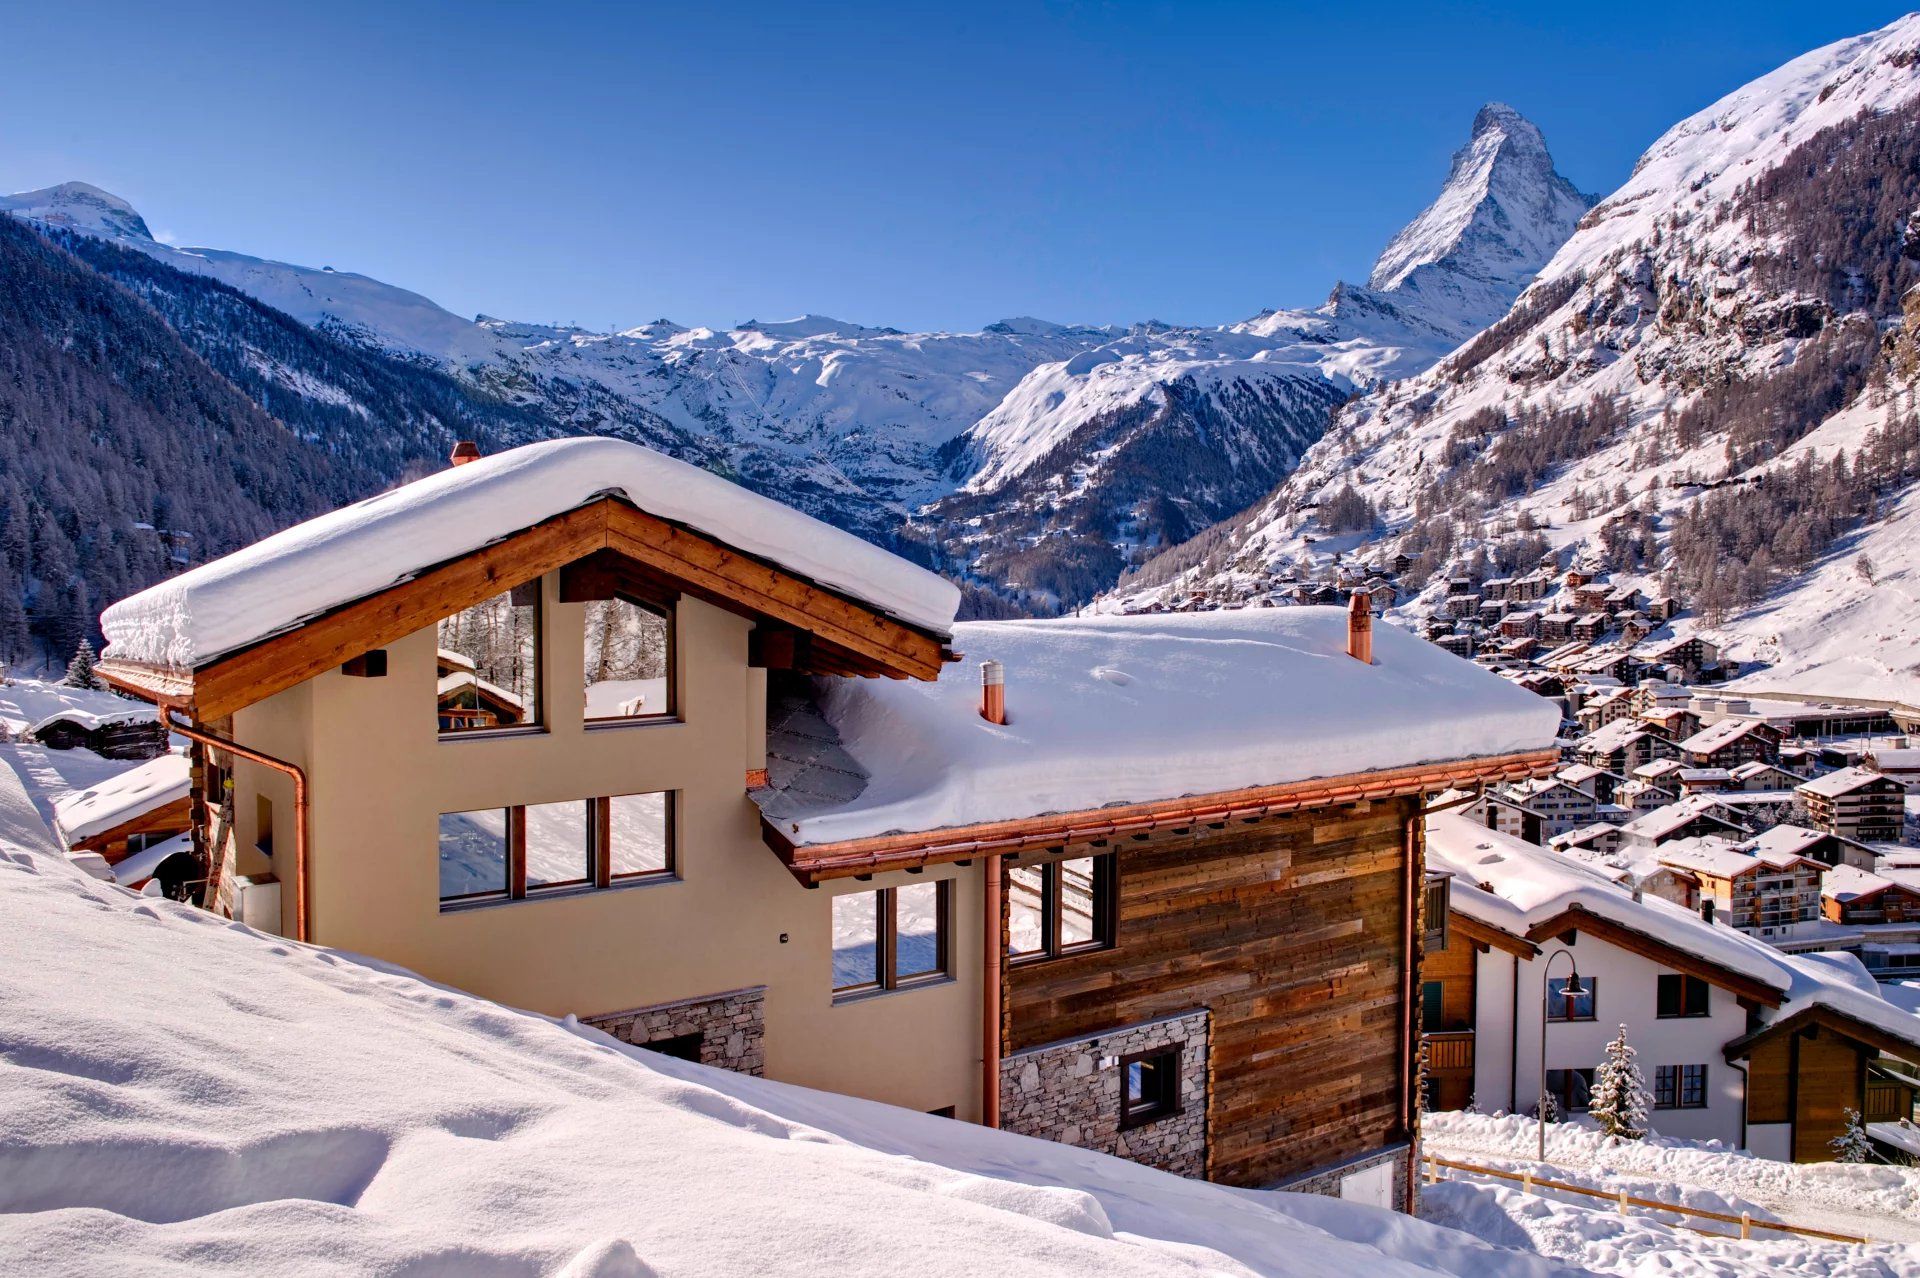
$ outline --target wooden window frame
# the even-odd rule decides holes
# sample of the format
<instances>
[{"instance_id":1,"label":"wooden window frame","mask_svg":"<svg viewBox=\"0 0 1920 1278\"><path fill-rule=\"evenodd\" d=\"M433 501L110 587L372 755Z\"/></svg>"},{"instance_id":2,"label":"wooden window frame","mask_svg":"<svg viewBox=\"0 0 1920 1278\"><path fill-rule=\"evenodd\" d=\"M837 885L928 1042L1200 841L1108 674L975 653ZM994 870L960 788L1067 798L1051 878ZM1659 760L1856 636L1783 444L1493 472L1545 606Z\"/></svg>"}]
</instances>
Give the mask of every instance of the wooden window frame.
<instances>
[{"instance_id":1,"label":"wooden window frame","mask_svg":"<svg viewBox=\"0 0 1920 1278\"><path fill-rule=\"evenodd\" d=\"M1039 950L1013 953L1009 934L1006 958L1009 965L1022 965L1056 960L1080 954L1113 949L1117 943L1119 866L1117 853L1109 851L1089 854L1063 855L1032 865L1042 872L1041 899L1042 938ZM1063 945L1060 938L1063 903L1062 883L1065 862L1090 858L1094 863L1092 939ZM1030 867L1008 866L1002 872L1010 874L1013 869Z\"/></svg>"},{"instance_id":2,"label":"wooden window frame","mask_svg":"<svg viewBox=\"0 0 1920 1278\"><path fill-rule=\"evenodd\" d=\"M1706 1064L1656 1065L1653 1096L1655 1110L1703 1109L1709 1107L1708 1086L1709 1070Z\"/></svg>"},{"instance_id":3,"label":"wooden window frame","mask_svg":"<svg viewBox=\"0 0 1920 1278\"><path fill-rule=\"evenodd\" d=\"M521 901L546 899L678 880L677 822L679 791L647 791L628 794L553 801L557 804L580 803L590 806L585 823L586 836L585 861L588 873L581 879L546 885L529 885L527 878L526 845L526 814L528 806L550 806L546 804L511 805L498 809L476 809L472 811L500 810L506 812L508 873L506 890L438 898L442 914ZM666 862L665 868L613 876L611 848L611 800L660 793L664 801Z\"/></svg>"},{"instance_id":4,"label":"wooden window frame","mask_svg":"<svg viewBox=\"0 0 1920 1278\"><path fill-rule=\"evenodd\" d=\"M870 897L875 901L877 935L875 941L875 981L858 985L832 988L832 1000L837 1004L952 981L952 963L953 879L933 880L937 890L936 917L936 966L934 970L902 977L898 970L898 917L897 894L902 885L834 896L832 903L845 897Z\"/></svg>"},{"instance_id":5,"label":"wooden window frame","mask_svg":"<svg viewBox=\"0 0 1920 1278\"><path fill-rule=\"evenodd\" d=\"M1123 1055L1120 1059L1120 1130L1130 1130L1149 1125L1182 1112L1181 1093L1181 1066L1184 1056L1184 1042L1177 1042ZM1165 1095L1137 1104L1129 1096L1129 1077L1131 1066L1144 1061L1159 1061L1163 1058L1170 1062L1164 1075Z\"/></svg>"},{"instance_id":6,"label":"wooden window frame","mask_svg":"<svg viewBox=\"0 0 1920 1278\"><path fill-rule=\"evenodd\" d=\"M434 708L437 739L442 742L491 739L542 734L548 731L549 716L545 627L546 619L543 578L535 578L472 605L477 607L503 595L509 596L511 607L528 606L532 608L533 659L532 666L533 713L527 721L503 726L450 730L440 726L437 700ZM512 597L525 593L529 602L524 606ZM448 619L444 617L434 623L437 643L440 626Z\"/></svg>"},{"instance_id":7,"label":"wooden window frame","mask_svg":"<svg viewBox=\"0 0 1920 1278\"><path fill-rule=\"evenodd\" d=\"M1568 1067L1548 1070L1543 1084L1547 1094L1553 1098L1562 1114L1585 1113L1590 1110L1593 1089L1596 1079L1596 1067ZM1552 1075L1561 1075L1563 1083L1578 1075L1584 1079L1588 1096L1588 1105L1576 1107L1572 1104L1572 1090L1570 1086L1557 1090L1552 1086Z\"/></svg>"},{"instance_id":8,"label":"wooden window frame","mask_svg":"<svg viewBox=\"0 0 1920 1278\"><path fill-rule=\"evenodd\" d=\"M1549 1023L1592 1023L1598 1019L1597 977L1582 977L1583 992L1575 998L1584 998L1590 1011L1585 1015L1574 1015L1569 1013L1565 988L1568 978L1557 977L1548 979L1548 1013L1547 1018ZM1556 981L1561 987L1558 992L1552 988Z\"/></svg>"},{"instance_id":9,"label":"wooden window frame","mask_svg":"<svg viewBox=\"0 0 1920 1278\"><path fill-rule=\"evenodd\" d=\"M1710 985L1703 978L1685 973L1662 973L1657 976L1656 997L1656 1019L1697 1019L1711 1016ZM1665 1010L1664 988L1670 980L1678 982L1679 994L1677 1005L1681 1010L1671 1011ZM1699 992L1699 1011L1685 1010L1689 1004L1687 992L1697 988Z\"/></svg>"},{"instance_id":10,"label":"wooden window frame","mask_svg":"<svg viewBox=\"0 0 1920 1278\"><path fill-rule=\"evenodd\" d=\"M667 705L665 711L640 715L591 716L583 712L583 722L587 728L596 730L626 726L685 721L680 706L678 667L678 595L663 591L657 596L649 596L640 592L624 588L613 592L608 602L621 602L660 614L664 620L666 633L665 678ZM584 654L585 636L583 631L582 640Z\"/></svg>"}]
</instances>

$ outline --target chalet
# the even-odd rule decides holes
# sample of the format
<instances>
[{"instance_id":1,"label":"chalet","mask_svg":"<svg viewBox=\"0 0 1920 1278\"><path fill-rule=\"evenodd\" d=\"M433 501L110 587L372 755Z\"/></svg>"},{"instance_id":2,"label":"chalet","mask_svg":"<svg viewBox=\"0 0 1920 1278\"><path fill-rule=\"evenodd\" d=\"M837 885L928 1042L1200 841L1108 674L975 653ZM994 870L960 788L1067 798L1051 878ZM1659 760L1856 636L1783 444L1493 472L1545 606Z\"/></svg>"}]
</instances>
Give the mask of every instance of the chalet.
<instances>
[{"instance_id":1,"label":"chalet","mask_svg":"<svg viewBox=\"0 0 1920 1278\"><path fill-rule=\"evenodd\" d=\"M1732 787L1732 775L1727 769L1718 767L1682 767L1674 775L1679 784L1683 795L1724 791Z\"/></svg>"},{"instance_id":2,"label":"chalet","mask_svg":"<svg viewBox=\"0 0 1920 1278\"><path fill-rule=\"evenodd\" d=\"M1909 794L1920 794L1920 749L1902 746L1898 747L1875 746L1867 751L1864 760L1865 766L1902 785Z\"/></svg>"},{"instance_id":3,"label":"chalet","mask_svg":"<svg viewBox=\"0 0 1920 1278\"><path fill-rule=\"evenodd\" d=\"M1538 658L1538 665L1552 669L1572 672L1574 659L1589 650L1591 645L1584 641L1575 641L1562 644L1546 652Z\"/></svg>"},{"instance_id":4,"label":"chalet","mask_svg":"<svg viewBox=\"0 0 1920 1278\"><path fill-rule=\"evenodd\" d=\"M1551 583L1549 578L1537 573L1525 576L1513 578L1503 590L1504 597L1515 602L1526 603L1538 601L1547 594Z\"/></svg>"},{"instance_id":5,"label":"chalet","mask_svg":"<svg viewBox=\"0 0 1920 1278\"><path fill-rule=\"evenodd\" d=\"M1849 767L1803 783L1796 788L1807 811L1808 824L1822 831L1860 842L1897 841L1903 824L1905 789L1901 783L1861 767Z\"/></svg>"},{"instance_id":6,"label":"chalet","mask_svg":"<svg viewBox=\"0 0 1920 1278\"><path fill-rule=\"evenodd\" d=\"M1480 592L1484 601L1504 601L1508 599L1510 589L1512 585L1512 578L1490 578L1482 582Z\"/></svg>"},{"instance_id":7,"label":"chalet","mask_svg":"<svg viewBox=\"0 0 1920 1278\"><path fill-rule=\"evenodd\" d=\"M1575 614L1559 611L1552 611L1540 615L1537 636L1544 642L1561 643L1575 637L1572 633L1574 623L1577 619Z\"/></svg>"},{"instance_id":8,"label":"chalet","mask_svg":"<svg viewBox=\"0 0 1920 1278\"><path fill-rule=\"evenodd\" d=\"M1644 814L1677 802L1681 796L1676 783L1670 786L1636 776L1635 778L1615 787L1613 803L1634 814Z\"/></svg>"},{"instance_id":9,"label":"chalet","mask_svg":"<svg viewBox=\"0 0 1920 1278\"><path fill-rule=\"evenodd\" d=\"M1570 764L1556 774L1561 781L1580 790L1594 800L1596 804L1612 804L1616 787L1628 779L1587 764Z\"/></svg>"},{"instance_id":10,"label":"chalet","mask_svg":"<svg viewBox=\"0 0 1920 1278\"><path fill-rule=\"evenodd\" d=\"M1537 640L1539 636L1541 614L1531 611L1507 612L1500 620L1498 629L1501 636L1508 639L1524 639Z\"/></svg>"},{"instance_id":11,"label":"chalet","mask_svg":"<svg viewBox=\"0 0 1920 1278\"><path fill-rule=\"evenodd\" d=\"M1496 626L1512 606L1503 600L1482 598L1478 607L1478 618L1481 624L1488 626Z\"/></svg>"},{"instance_id":12,"label":"chalet","mask_svg":"<svg viewBox=\"0 0 1920 1278\"><path fill-rule=\"evenodd\" d=\"M1543 1091L1565 1110L1582 1111L1607 1042L1624 1023L1653 1097L1649 1125L1662 1136L1717 1141L1777 1160L1828 1161L1846 1109L1865 1107L1869 1064L1882 1055L1908 1064L1920 1059L1920 1021L1877 995L1852 958L1791 962L1754 936L1706 922L1692 909L1616 882L1608 872L1441 813L1428 821L1429 861L1449 878L1447 946L1432 951L1423 973L1423 1011L1441 1016L1427 1034L1430 1103L1461 1104L1468 1097L1481 1111L1533 1112ZM1580 994L1567 998L1568 978L1578 972Z\"/></svg>"},{"instance_id":13,"label":"chalet","mask_svg":"<svg viewBox=\"0 0 1920 1278\"><path fill-rule=\"evenodd\" d=\"M1448 578L1446 585L1446 596L1455 599L1468 597L1475 594L1474 581L1472 577L1463 575Z\"/></svg>"},{"instance_id":14,"label":"chalet","mask_svg":"<svg viewBox=\"0 0 1920 1278\"><path fill-rule=\"evenodd\" d=\"M109 759L132 760L154 759L168 748L168 732L154 717L149 707L130 703L124 709L96 710L73 707L64 708L33 723L26 731L26 738L54 750L85 749Z\"/></svg>"},{"instance_id":15,"label":"chalet","mask_svg":"<svg viewBox=\"0 0 1920 1278\"><path fill-rule=\"evenodd\" d=\"M1563 579L1564 586L1570 591L1576 591L1590 583L1594 579L1590 569L1576 566L1567 570Z\"/></svg>"},{"instance_id":16,"label":"chalet","mask_svg":"<svg viewBox=\"0 0 1920 1278\"><path fill-rule=\"evenodd\" d=\"M1706 796L1690 796L1636 817L1622 826L1623 847L1654 848L1676 840L1706 836L1716 836L1736 840L1746 837L1749 831L1732 820Z\"/></svg>"},{"instance_id":17,"label":"chalet","mask_svg":"<svg viewBox=\"0 0 1920 1278\"><path fill-rule=\"evenodd\" d=\"M1829 867L1845 865L1864 870L1874 870L1878 859L1871 848L1843 837L1789 823L1780 823L1736 845L1742 850L1754 854L1789 854L1813 860Z\"/></svg>"},{"instance_id":18,"label":"chalet","mask_svg":"<svg viewBox=\"0 0 1920 1278\"><path fill-rule=\"evenodd\" d=\"M1826 867L1810 859L1773 851L1746 852L1724 839L1709 836L1675 840L1660 846L1656 854L1660 864L1690 873L1698 881L1701 900L1713 902L1712 919L1765 938L1788 936L1798 925L1819 918L1822 880Z\"/></svg>"},{"instance_id":19,"label":"chalet","mask_svg":"<svg viewBox=\"0 0 1920 1278\"><path fill-rule=\"evenodd\" d=\"M1793 790L1806 779L1790 772L1777 765L1758 760L1752 760L1733 767L1729 773L1731 788L1743 791Z\"/></svg>"},{"instance_id":20,"label":"chalet","mask_svg":"<svg viewBox=\"0 0 1920 1278\"><path fill-rule=\"evenodd\" d=\"M64 795L54 803L54 832L70 854L95 853L117 882L136 889L155 876L159 867L182 849L177 838L189 830L189 764L185 755L166 753L87 788ZM177 882L172 870L171 866L162 881Z\"/></svg>"},{"instance_id":21,"label":"chalet","mask_svg":"<svg viewBox=\"0 0 1920 1278\"><path fill-rule=\"evenodd\" d=\"M1588 583L1573 590L1572 595L1573 605L1577 610L1587 613L1604 613L1612 588L1603 583Z\"/></svg>"},{"instance_id":22,"label":"chalet","mask_svg":"<svg viewBox=\"0 0 1920 1278\"><path fill-rule=\"evenodd\" d=\"M1692 675L1717 663L1719 659L1718 648L1710 642L1695 635L1660 641L1647 646L1637 655L1650 664L1675 667Z\"/></svg>"},{"instance_id":23,"label":"chalet","mask_svg":"<svg viewBox=\"0 0 1920 1278\"><path fill-rule=\"evenodd\" d=\"M1677 757L1677 747L1656 728L1632 719L1620 719L1576 741L1572 751L1580 760L1610 772L1629 774L1642 765L1657 760Z\"/></svg>"},{"instance_id":24,"label":"chalet","mask_svg":"<svg viewBox=\"0 0 1920 1278\"><path fill-rule=\"evenodd\" d=\"M1554 708L1358 610L1287 608L954 625L959 591L945 579L708 473L620 440L583 438L537 444L453 467L186 572L106 610L102 676L159 704L191 742L190 832L207 908L247 917L254 887L275 880L284 935L370 955L512 1006L576 1017L621 1039L706 1063L1081 1144L1231 1185L1283 1185L1407 1202L1413 1189L1425 796L1541 775L1557 766ZM512 725L442 724L440 650L461 654L524 708Z\"/></svg>"},{"instance_id":25,"label":"chalet","mask_svg":"<svg viewBox=\"0 0 1920 1278\"><path fill-rule=\"evenodd\" d=\"M1707 726L1679 743L1681 757L1692 766L1726 768L1750 761L1775 763L1783 733L1765 720L1726 718Z\"/></svg>"},{"instance_id":26,"label":"chalet","mask_svg":"<svg viewBox=\"0 0 1920 1278\"><path fill-rule=\"evenodd\" d=\"M1610 856L1617 852L1621 843L1618 825L1605 822L1596 822L1561 835L1551 841L1551 847L1573 854L1589 853L1603 857Z\"/></svg>"},{"instance_id":27,"label":"chalet","mask_svg":"<svg viewBox=\"0 0 1920 1278\"><path fill-rule=\"evenodd\" d=\"M1556 777L1547 777L1518 783L1508 789L1508 794L1525 810L1539 816L1539 831L1528 841L1543 843L1558 835L1592 823L1595 818L1597 802L1591 794Z\"/></svg>"},{"instance_id":28,"label":"chalet","mask_svg":"<svg viewBox=\"0 0 1920 1278\"><path fill-rule=\"evenodd\" d=\"M1690 710L1679 706L1660 705L1649 708L1642 708L1639 715L1644 722L1659 727L1670 740L1682 742L1696 734L1700 729L1700 719Z\"/></svg>"},{"instance_id":29,"label":"chalet","mask_svg":"<svg viewBox=\"0 0 1920 1278\"><path fill-rule=\"evenodd\" d=\"M1638 611L1642 603L1638 591L1628 586L1620 586L1609 592L1604 601L1603 608L1611 615L1618 616Z\"/></svg>"},{"instance_id":30,"label":"chalet","mask_svg":"<svg viewBox=\"0 0 1920 1278\"><path fill-rule=\"evenodd\" d=\"M1822 890L1822 909L1826 919L1846 925L1920 924L1920 884L1900 881L1848 865L1843 865L1827 871Z\"/></svg>"}]
</instances>

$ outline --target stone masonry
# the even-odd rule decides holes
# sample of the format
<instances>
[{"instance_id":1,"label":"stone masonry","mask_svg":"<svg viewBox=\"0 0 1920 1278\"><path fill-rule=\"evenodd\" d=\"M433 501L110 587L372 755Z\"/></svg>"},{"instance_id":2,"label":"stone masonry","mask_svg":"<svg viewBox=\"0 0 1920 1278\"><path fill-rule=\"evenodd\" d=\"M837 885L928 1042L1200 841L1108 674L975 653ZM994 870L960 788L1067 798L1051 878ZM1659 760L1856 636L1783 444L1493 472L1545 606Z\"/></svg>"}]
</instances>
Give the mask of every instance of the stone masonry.
<instances>
[{"instance_id":1,"label":"stone masonry","mask_svg":"<svg viewBox=\"0 0 1920 1278\"><path fill-rule=\"evenodd\" d=\"M1003 1129L1109 1153L1197 1179L1206 1173L1209 1012L1200 1010L1094 1035L1042 1045L1009 1057L1001 1062L1000 1085ZM1117 1063L1120 1057L1180 1043L1179 1111L1139 1126L1121 1130L1122 1072Z\"/></svg>"},{"instance_id":2,"label":"stone masonry","mask_svg":"<svg viewBox=\"0 0 1920 1278\"><path fill-rule=\"evenodd\" d=\"M702 1036L698 1062L760 1077L764 1072L764 985L580 1019L620 1040L640 1046L698 1033Z\"/></svg>"}]
</instances>

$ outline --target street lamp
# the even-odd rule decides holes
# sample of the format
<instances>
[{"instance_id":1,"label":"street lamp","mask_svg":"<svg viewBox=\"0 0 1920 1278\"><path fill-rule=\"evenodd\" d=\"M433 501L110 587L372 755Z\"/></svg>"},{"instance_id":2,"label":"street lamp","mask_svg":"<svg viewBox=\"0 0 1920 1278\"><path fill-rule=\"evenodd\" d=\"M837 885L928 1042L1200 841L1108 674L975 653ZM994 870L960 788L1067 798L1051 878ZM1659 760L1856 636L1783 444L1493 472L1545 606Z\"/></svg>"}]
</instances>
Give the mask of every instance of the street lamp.
<instances>
[{"instance_id":1,"label":"street lamp","mask_svg":"<svg viewBox=\"0 0 1920 1278\"><path fill-rule=\"evenodd\" d=\"M1569 959L1570 974L1564 993L1567 1003L1567 1017L1572 1020L1576 1000L1583 994L1577 969L1577 960L1570 950L1562 948L1549 955L1542 969L1543 988L1541 1005L1539 1099L1537 1107L1538 1161L1545 1163L1546 1121L1548 1093L1547 1086L1547 1028L1550 1020L1551 974L1553 961L1563 955Z\"/></svg>"}]
</instances>

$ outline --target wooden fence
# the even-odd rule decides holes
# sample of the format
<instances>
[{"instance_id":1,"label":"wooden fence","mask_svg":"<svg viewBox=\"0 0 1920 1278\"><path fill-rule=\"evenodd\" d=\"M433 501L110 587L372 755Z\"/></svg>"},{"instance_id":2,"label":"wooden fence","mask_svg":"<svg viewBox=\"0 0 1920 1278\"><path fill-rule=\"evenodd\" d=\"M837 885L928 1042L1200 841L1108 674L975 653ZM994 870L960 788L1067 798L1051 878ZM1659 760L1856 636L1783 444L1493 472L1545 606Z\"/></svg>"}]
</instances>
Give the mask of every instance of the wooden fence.
<instances>
[{"instance_id":1,"label":"wooden fence","mask_svg":"<svg viewBox=\"0 0 1920 1278\"><path fill-rule=\"evenodd\" d=\"M1752 1239L1754 1230L1771 1230L1800 1236L1850 1244L1868 1244L1871 1239L1776 1222L1753 1219L1749 1213L1731 1214L1673 1204L1631 1195L1624 1191L1599 1190L1536 1176L1529 1172L1514 1172L1428 1155L1424 1157L1429 1184L1443 1179L1442 1170L1447 1169L1518 1182L1526 1194L1546 1189L1608 1201L1623 1217L1634 1207L1739 1226L1738 1235L1687 1225L1680 1226L1710 1237Z\"/></svg>"}]
</instances>

